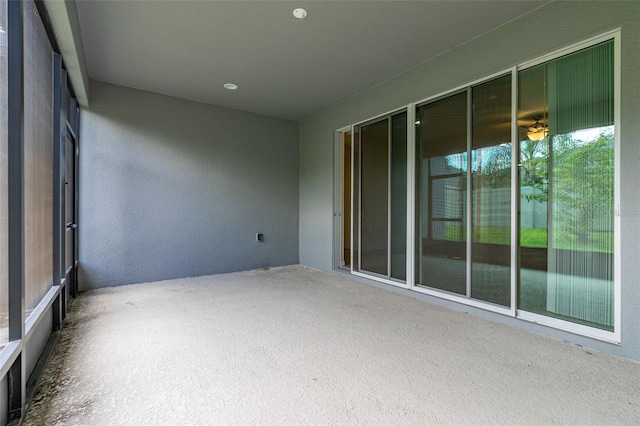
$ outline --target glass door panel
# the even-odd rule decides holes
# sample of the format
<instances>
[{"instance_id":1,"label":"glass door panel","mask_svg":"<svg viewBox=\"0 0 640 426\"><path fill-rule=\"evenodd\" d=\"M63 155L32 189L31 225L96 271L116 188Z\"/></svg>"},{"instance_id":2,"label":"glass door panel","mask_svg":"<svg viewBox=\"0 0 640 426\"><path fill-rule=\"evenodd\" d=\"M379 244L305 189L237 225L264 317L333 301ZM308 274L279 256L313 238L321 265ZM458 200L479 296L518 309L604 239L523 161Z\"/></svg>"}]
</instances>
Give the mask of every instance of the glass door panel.
<instances>
[{"instance_id":1,"label":"glass door panel","mask_svg":"<svg viewBox=\"0 0 640 426\"><path fill-rule=\"evenodd\" d=\"M66 166L65 195L65 254L65 273L74 265L74 255L75 251L74 246L75 239L74 236L76 224L75 215L75 187L76 183L75 174L75 144L72 136L67 132L66 141L66 155L65 162Z\"/></svg>"},{"instance_id":2,"label":"glass door panel","mask_svg":"<svg viewBox=\"0 0 640 426\"><path fill-rule=\"evenodd\" d=\"M352 135L351 131L343 132L342 139L343 161L343 181L342 214L341 218L342 232L341 266L348 268L351 266L351 180L351 167L352 161L351 157L352 149L351 144Z\"/></svg>"},{"instance_id":3,"label":"glass door panel","mask_svg":"<svg viewBox=\"0 0 640 426\"><path fill-rule=\"evenodd\" d=\"M614 315L614 133L614 63L613 44L609 41L523 71L519 72L519 121L522 127L520 134L520 189L521 193L520 248L521 261L518 308L523 310L612 331ZM534 135L533 128L543 129Z\"/></svg>"},{"instance_id":4,"label":"glass door panel","mask_svg":"<svg viewBox=\"0 0 640 426\"><path fill-rule=\"evenodd\" d=\"M394 115L391 119L392 130L391 139L391 232L391 278L406 281L407 207L407 112Z\"/></svg>"},{"instance_id":5,"label":"glass door panel","mask_svg":"<svg viewBox=\"0 0 640 426\"><path fill-rule=\"evenodd\" d=\"M361 269L367 271L387 276L388 272L388 262L389 192L388 188L389 184L389 120L385 120L361 127L361 207L360 211L361 223Z\"/></svg>"},{"instance_id":6,"label":"glass door panel","mask_svg":"<svg viewBox=\"0 0 640 426\"><path fill-rule=\"evenodd\" d=\"M472 88L472 212L472 233L471 266L472 270L471 297L477 299L505 306L511 306L511 281L510 277L511 255L511 91L511 74Z\"/></svg>"},{"instance_id":7,"label":"glass door panel","mask_svg":"<svg viewBox=\"0 0 640 426\"><path fill-rule=\"evenodd\" d=\"M360 144L360 131L357 125L354 130L352 153L352 177L353 181L352 204L352 212L354 215L352 222L351 254L352 270L356 271L360 269L360 195Z\"/></svg>"},{"instance_id":8,"label":"glass door panel","mask_svg":"<svg viewBox=\"0 0 640 426\"><path fill-rule=\"evenodd\" d=\"M466 220L467 168L467 93L463 92L431 103L420 106L416 109L416 171L417 175L416 190L416 284L440 289L460 294L466 294Z\"/></svg>"}]
</instances>

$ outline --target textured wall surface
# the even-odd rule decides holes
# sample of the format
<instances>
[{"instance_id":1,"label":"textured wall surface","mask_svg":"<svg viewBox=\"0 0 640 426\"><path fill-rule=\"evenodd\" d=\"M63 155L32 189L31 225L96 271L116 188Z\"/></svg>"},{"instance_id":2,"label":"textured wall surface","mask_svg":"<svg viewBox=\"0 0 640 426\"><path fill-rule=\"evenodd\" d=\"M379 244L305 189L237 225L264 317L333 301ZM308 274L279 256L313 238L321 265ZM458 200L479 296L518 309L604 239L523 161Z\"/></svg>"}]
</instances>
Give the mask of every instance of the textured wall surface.
<instances>
[{"instance_id":1,"label":"textured wall surface","mask_svg":"<svg viewBox=\"0 0 640 426\"><path fill-rule=\"evenodd\" d=\"M620 258L622 265L622 345L612 345L460 305L430 298L435 302L577 343L640 360L640 314L637 308L640 304L640 256L637 243L640 239L640 192L636 189L640 178L640 127L638 123L640 110L640 2L553 2L527 15L409 70L402 74L300 122L300 263L327 271L332 269L333 171L333 139L335 130L466 84L551 52L618 28L622 29L622 70L621 125L618 130L621 137L621 245Z\"/></svg>"},{"instance_id":2,"label":"textured wall surface","mask_svg":"<svg viewBox=\"0 0 640 426\"><path fill-rule=\"evenodd\" d=\"M79 283L83 289L243 270L298 263L298 123L291 122L154 94L98 82L91 82L92 104L81 112L79 251L80 269ZM264 232L264 242L255 242L255 232Z\"/></svg>"}]
</instances>

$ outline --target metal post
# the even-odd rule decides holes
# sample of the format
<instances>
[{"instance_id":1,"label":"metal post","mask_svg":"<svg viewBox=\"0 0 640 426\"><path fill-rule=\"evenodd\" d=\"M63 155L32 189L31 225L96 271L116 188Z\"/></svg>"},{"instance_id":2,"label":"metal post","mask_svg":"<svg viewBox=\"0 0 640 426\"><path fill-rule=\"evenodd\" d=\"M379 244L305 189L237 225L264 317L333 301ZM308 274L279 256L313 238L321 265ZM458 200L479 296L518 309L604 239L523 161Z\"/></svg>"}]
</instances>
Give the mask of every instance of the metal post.
<instances>
[{"instance_id":1,"label":"metal post","mask_svg":"<svg viewBox=\"0 0 640 426\"><path fill-rule=\"evenodd\" d=\"M466 128L467 136L467 150L466 155L467 159L466 194L466 199L463 201L467 204L466 209L467 216L466 223L461 222L466 230L466 259L465 263L466 269L466 297L471 299L472 289L472 248L473 236L472 232L473 224L473 188L472 183L473 175L472 160L473 162L472 151L472 112L473 108L472 89L470 86L467 90L467 124ZM465 207L461 208L461 219ZM462 228L460 234L463 235Z\"/></svg>"},{"instance_id":2,"label":"metal post","mask_svg":"<svg viewBox=\"0 0 640 426\"><path fill-rule=\"evenodd\" d=\"M76 298L78 291L78 275L79 253L79 239L78 235L79 219L79 184L80 180L79 167L79 161L80 151L79 147L80 143L80 136L79 132L80 120L79 108L77 105L77 101L73 101L75 112L74 129L76 136L73 146L74 148L73 159L74 167L74 192L73 215L73 222L75 226L73 233L73 246L72 275L72 296Z\"/></svg>"},{"instance_id":3,"label":"metal post","mask_svg":"<svg viewBox=\"0 0 640 426\"><path fill-rule=\"evenodd\" d=\"M53 167L53 285L60 285L61 279L64 275L64 239L65 235L64 228L64 189L65 185L64 168L64 158L61 147L64 142L61 135L61 121L62 85L61 81L62 65L60 54L53 53ZM59 330L62 324L61 307L62 300L61 291L54 301L52 306L53 312L53 331Z\"/></svg>"},{"instance_id":4,"label":"metal post","mask_svg":"<svg viewBox=\"0 0 640 426\"><path fill-rule=\"evenodd\" d=\"M23 122L24 110L23 23L23 6L20 0L8 0L7 5L7 15L8 19L7 34L8 74L8 193L8 268L9 290L8 298L9 314L9 341L22 341L25 329L24 264L24 141ZM9 389L8 413L10 419L20 418L23 412L26 394L26 384L24 358L21 353L11 367L8 375Z\"/></svg>"}]
</instances>

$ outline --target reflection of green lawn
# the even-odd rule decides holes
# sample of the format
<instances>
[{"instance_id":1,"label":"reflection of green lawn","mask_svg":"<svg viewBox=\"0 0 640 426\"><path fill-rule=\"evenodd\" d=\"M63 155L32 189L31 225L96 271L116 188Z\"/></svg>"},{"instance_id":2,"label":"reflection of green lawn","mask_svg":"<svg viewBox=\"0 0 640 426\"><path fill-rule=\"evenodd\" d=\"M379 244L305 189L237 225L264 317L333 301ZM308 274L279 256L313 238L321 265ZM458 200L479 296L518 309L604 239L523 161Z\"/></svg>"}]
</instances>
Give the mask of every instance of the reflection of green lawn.
<instances>
[{"instance_id":1,"label":"reflection of green lawn","mask_svg":"<svg viewBox=\"0 0 640 426\"><path fill-rule=\"evenodd\" d=\"M590 232L584 243L576 243L576 236L568 235L565 236L557 235L558 244L554 247L560 249L610 253L612 252L612 233L608 232ZM478 243L508 245L510 244L510 227L488 227L474 227L474 242ZM539 248L547 248L547 230L536 228L522 228L520 238L522 247ZM467 238L463 228L463 234L461 239L458 225L449 225L446 229L446 239L450 241L463 241Z\"/></svg>"},{"instance_id":2,"label":"reflection of green lawn","mask_svg":"<svg viewBox=\"0 0 640 426\"><path fill-rule=\"evenodd\" d=\"M474 242L490 244L496 244L509 245L511 240L509 227L474 227ZM521 232L521 245L527 247L534 247L543 248L547 246L547 233L546 229L528 228L524 228ZM447 240L454 241L459 241L459 227L452 225L447 228Z\"/></svg>"}]
</instances>

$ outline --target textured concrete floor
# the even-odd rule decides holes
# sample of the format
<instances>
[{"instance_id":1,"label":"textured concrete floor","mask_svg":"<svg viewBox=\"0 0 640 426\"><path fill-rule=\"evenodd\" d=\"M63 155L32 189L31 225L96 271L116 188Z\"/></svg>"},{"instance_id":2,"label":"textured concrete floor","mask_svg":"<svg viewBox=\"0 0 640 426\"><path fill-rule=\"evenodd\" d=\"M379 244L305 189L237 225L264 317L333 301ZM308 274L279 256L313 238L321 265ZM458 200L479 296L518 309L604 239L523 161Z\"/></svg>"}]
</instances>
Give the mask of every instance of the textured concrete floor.
<instances>
[{"instance_id":1,"label":"textured concrete floor","mask_svg":"<svg viewBox=\"0 0 640 426\"><path fill-rule=\"evenodd\" d=\"M87 292L74 301L62 334L23 424L139 425L144 424L507 424L640 424L640 363L594 352L425 303L421 301L309 269L297 266L110 288Z\"/></svg>"}]
</instances>

